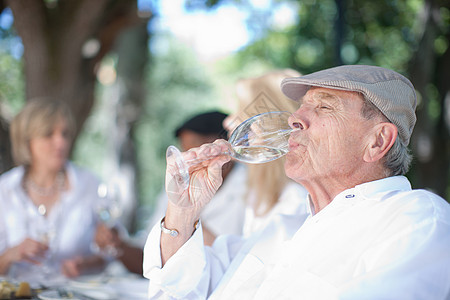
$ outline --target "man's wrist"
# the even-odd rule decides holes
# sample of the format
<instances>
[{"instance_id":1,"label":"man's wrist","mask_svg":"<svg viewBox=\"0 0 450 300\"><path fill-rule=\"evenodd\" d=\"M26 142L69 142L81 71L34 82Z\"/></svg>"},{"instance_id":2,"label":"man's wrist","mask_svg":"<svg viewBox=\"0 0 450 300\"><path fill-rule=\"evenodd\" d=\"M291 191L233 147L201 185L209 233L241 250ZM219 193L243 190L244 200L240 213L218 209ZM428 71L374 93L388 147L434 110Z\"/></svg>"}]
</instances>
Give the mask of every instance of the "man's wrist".
<instances>
[{"instance_id":1,"label":"man's wrist","mask_svg":"<svg viewBox=\"0 0 450 300\"><path fill-rule=\"evenodd\" d=\"M161 232L165 234L167 234L173 237L177 237L179 235L179 231L177 229L171 228L166 228L165 223L165 217L161 220L160 224ZM192 235L195 231L199 226L199 220L198 220L194 223L193 228L193 230Z\"/></svg>"}]
</instances>

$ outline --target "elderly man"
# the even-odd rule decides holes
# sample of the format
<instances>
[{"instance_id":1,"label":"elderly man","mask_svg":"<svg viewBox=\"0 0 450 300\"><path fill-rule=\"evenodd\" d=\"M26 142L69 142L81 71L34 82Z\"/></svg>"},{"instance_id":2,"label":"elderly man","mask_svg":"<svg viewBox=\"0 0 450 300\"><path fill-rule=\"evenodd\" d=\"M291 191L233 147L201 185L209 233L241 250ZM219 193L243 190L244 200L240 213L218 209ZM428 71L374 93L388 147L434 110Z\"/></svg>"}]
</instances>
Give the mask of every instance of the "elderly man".
<instances>
[{"instance_id":1,"label":"elderly man","mask_svg":"<svg viewBox=\"0 0 450 300\"><path fill-rule=\"evenodd\" d=\"M190 184L187 190L179 189L173 177L175 173L174 163L168 162L166 186L170 199L165 218L150 233L144 252L144 275L150 279L149 294L150 298L185 299L436 299L450 299L450 206L441 197L424 190L413 190L405 175L411 160L407 148L415 121L416 96L413 85L402 75L384 68L358 65L337 67L296 78L285 79L281 86L282 92L301 104L290 120L291 127L300 129L291 134L285 168L287 175L308 189L311 213L305 221L280 217L262 231L246 240L231 236L218 238L212 248L203 246L198 217L201 209L211 198L221 183L220 166L231 158L224 155L215 158L191 175ZM205 146L185 153L186 157L201 156L206 152L219 153L227 148L226 142L218 140L205 151Z\"/></svg>"}]
</instances>

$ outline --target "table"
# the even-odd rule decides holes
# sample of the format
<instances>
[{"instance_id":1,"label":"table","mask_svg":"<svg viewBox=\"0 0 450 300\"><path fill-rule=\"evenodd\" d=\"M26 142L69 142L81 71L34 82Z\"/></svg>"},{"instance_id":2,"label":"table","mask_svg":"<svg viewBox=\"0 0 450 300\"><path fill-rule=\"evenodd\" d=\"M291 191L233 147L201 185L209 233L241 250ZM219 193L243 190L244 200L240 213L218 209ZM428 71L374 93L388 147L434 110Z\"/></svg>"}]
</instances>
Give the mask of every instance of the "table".
<instances>
[{"instance_id":1,"label":"table","mask_svg":"<svg viewBox=\"0 0 450 300\"><path fill-rule=\"evenodd\" d=\"M71 279L60 277L54 277L51 281L35 283L30 284L33 289L39 292L31 299L42 300L76 299L83 300L120 300L125 299L142 300L147 299L148 280L138 275L123 270L119 271L108 268L103 272L98 274L86 275ZM15 282L5 277L0 278L0 279ZM64 294L71 297L64 297Z\"/></svg>"}]
</instances>

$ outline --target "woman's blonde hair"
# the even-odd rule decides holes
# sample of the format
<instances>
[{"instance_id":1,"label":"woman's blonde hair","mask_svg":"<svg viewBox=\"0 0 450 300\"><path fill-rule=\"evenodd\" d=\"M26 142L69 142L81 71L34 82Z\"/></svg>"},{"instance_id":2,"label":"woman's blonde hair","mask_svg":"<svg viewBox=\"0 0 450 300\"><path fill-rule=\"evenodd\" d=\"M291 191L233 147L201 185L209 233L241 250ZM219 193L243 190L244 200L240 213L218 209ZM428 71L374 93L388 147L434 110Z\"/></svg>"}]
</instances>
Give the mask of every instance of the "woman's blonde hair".
<instances>
[{"instance_id":1,"label":"woman's blonde hair","mask_svg":"<svg viewBox=\"0 0 450 300\"><path fill-rule=\"evenodd\" d=\"M51 133L57 121L62 120L66 121L69 137L73 139L76 128L75 122L72 114L69 108L64 102L55 100L50 98L36 98L28 101L21 111L16 116L11 123L10 131L10 135L12 146L12 153L15 164L29 166L31 163L31 155L29 145L31 138L45 136Z\"/></svg>"},{"instance_id":2,"label":"woman's blonde hair","mask_svg":"<svg viewBox=\"0 0 450 300\"><path fill-rule=\"evenodd\" d=\"M237 82L236 89L236 94L239 101L239 107L238 111L233 117L233 123L239 123L254 115L270 111L284 111L295 112L299 107L298 103L285 96L281 91L280 86L282 79L289 77L298 77L302 75L298 72L291 69L281 69L272 71L259 77L253 78L243 79ZM255 215L263 215L272 209L278 201L283 189L290 179L285 175L284 166L284 159L282 158L271 162L262 164L248 166L248 193L252 196L255 201L253 204Z\"/></svg>"}]
</instances>

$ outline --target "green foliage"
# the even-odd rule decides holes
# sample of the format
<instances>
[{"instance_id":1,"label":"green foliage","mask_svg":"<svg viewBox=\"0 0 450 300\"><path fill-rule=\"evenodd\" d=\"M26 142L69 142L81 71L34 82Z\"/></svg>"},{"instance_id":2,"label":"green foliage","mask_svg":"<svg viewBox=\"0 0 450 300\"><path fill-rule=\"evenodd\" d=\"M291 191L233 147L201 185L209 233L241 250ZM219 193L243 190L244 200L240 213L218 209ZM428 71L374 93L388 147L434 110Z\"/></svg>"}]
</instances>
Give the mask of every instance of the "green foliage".
<instances>
[{"instance_id":1,"label":"green foliage","mask_svg":"<svg viewBox=\"0 0 450 300\"><path fill-rule=\"evenodd\" d=\"M4 52L0 52L0 102L2 105L0 112L3 116L8 118L14 116L20 110L23 105L25 100L24 87L24 80L22 70L22 62L16 59L9 54Z\"/></svg>"},{"instance_id":2,"label":"green foliage","mask_svg":"<svg viewBox=\"0 0 450 300\"><path fill-rule=\"evenodd\" d=\"M422 0L405 1L397 0L382 0L378 1L356 0L347 0L342 14L342 39L338 41L338 9L334 0L327 0L319 1L307 0L298 2L298 23L291 27L278 31L269 28L265 35L238 53L236 61L245 65L248 61L261 60L273 67L277 68L292 67L305 74L336 65L339 60L337 54L345 64L372 64L392 68L401 72L405 71L414 51L417 46L416 36L420 30L417 23L417 16L423 4ZM436 50L442 53L448 47L446 38L440 38L435 43ZM339 41L342 45L340 51L336 51L336 45ZM444 10L443 15L448 11Z\"/></svg>"},{"instance_id":3,"label":"green foliage","mask_svg":"<svg viewBox=\"0 0 450 300\"><path fill-rule=\"evenodd\" d=\"M288 32L280 32L269 30L267 35L251 44L238 53L230 60L235 60L234 64L238 66L245 66L251 63L256 62L261 65L265 65L268 68L280 68L289 67L291 64L291 53L288 51L290 43L290 36ZM239 68L234 67L232 71L240 71Z\"/></svg>"},{"instance_id":4,"label":"green foliage","mask_svg":"<svg viewBox=\"0 0 450 300\"><path fill-rule=\"evenodd\" d=\"M106 178L102 172L105 168L104 168L106 153L108 150L107 136L111 134L110 130L108 127L108 113L104 108L107 104L104 103L104 90L101 85L97 85L96 101L89 117L85 122L82 130L76 140L71 158L76 164L87 168L96 174L101 178Z\"/></svg>"},{"instance_id":5,"label":"green foliage","mask_svg":"<svg viewBox=\"0 0 450 300\"><path fill-rule=\"evenodd\" d=\"M374 2L372 1L354 0L347 3L345 18L347 25L345 29L347 42L353 43L358 50L360 55L360 60L355 63L362 61L377 65L395 69L401 72L406 70L409 61L417 44L415 38L416 35L415 30L418 13L422 6L422 1L406 1L386 0Z\"/></svg>"},{"instance_id":6,"label":"green foliage","mask_svg":"<svg viewBox=\"0 0 450 300\"><path fill-rule=\"evenodd\" d=\"M428 105L427 109L430 119L435 123L437 123L439 119L441 112L439 91L437 90L436 86L430 83L431 84L428 84L426 88L426 92L428 100Z\"/></svg>"},{"instance_id":7,"label":"green foliage","mask_svg":"<svg viewBox=\"0 0 450 300\"><path fill-rule=\"evenodd\" d=\"M22 107L25 101L24 85L23 65L22 60L13 56L14 52L20 52L21 46L20 40L17 36L15 31L12 26L12 15L11 10L7 9L0 12L0 19L1 23L0 30L0 101L1 105L0 112L3 117L9 118L15 115Z\"/></svg>"}]
</instances>

